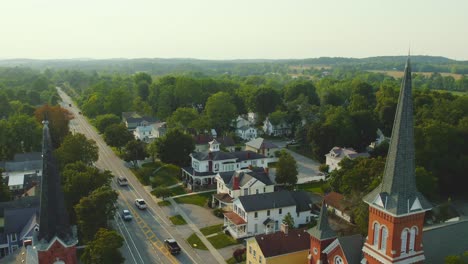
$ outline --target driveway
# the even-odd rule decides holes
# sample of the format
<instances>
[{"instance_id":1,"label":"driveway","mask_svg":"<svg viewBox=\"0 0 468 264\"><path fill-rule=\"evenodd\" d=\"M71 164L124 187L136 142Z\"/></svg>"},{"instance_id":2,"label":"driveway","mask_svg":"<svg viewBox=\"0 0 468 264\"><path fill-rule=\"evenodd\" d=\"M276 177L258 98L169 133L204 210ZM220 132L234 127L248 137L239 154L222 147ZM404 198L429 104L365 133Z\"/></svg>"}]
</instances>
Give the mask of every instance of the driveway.
<instances>
[{"instance_id":1,"label":"driveway","mask_svg":"<svg viewBox=\"0 0 468 264\"><path fill-rule=\"evenodd\" d=\"M298 166L298 184L304 183L312 181L318 181L324 178L319 170L320 162L316 161L304 156L290 150L286 148L286 141L272 141L278 146L286 151L292 155L296 161ZM275 170L273 169L271 174L275 174Z\"/></svg>"},{"instance_id":2,"label":"driveway","mask_svg":"<svg viewBox=\"0 0 468 264\"><path fill-rule=\"evenodd\" d=\"M184 212L192 221L199 229L205 227L219 224L223 224L223 219L217 217L213 214L211 209L201 207L196 205L188 204L178 204L179 206Z\"/></svg>"}]
</instances>

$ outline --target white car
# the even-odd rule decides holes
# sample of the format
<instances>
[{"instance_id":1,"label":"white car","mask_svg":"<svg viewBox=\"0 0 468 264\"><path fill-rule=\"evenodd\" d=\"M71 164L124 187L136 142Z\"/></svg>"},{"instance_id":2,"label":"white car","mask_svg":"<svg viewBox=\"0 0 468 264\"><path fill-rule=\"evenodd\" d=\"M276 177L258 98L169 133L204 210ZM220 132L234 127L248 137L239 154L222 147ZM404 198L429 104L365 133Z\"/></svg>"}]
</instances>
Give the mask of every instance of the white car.
<instances>
[{"instance_id":1,"label":"white car","mask_svg":"<svg viewBox=\"0 0 468 264\"><path fill-rule=\"evenodd\" d=\"M146 209L147 207L147 206L146 202L142 199L136 199L135 202L135 206L136 204L137 208L142 209Z\"/></svg>"},{"instance_id":2,"label":"white car","mask_svg":"<svg viewBox=\"0 0 468 264\"><path fill-rule=\"evenodd\" d=\"M129 210L123 210L121 216L124 221L131 221L133 217L132 216Z\"/></svg>"}]
</instances>

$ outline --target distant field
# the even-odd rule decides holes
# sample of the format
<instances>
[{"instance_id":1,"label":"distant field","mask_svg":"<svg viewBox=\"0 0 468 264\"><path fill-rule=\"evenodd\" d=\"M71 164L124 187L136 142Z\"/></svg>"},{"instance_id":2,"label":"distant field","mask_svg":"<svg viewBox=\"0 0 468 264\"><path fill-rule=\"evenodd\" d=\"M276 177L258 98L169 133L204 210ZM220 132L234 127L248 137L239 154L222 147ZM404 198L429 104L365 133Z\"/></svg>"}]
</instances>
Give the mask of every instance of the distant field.
<instances>
[{"instance_id":1,"label":"distant field","mask_svg":"<svg viewBox=\"0 0 468 264\"><path fill-rule=\"evenodd\" d=\"M380 73L382 73L390 76L396 78L402 78L404 72L402 71L391 71L373 70L369 70L369 72ZM461 74L443 73L439 73L443 76L451 76L456 80L460 79L462 76ZM432 73L433 72L412 72L418 74L422 74L425 76L429 77Z\"/></svg>"}]
</instances>

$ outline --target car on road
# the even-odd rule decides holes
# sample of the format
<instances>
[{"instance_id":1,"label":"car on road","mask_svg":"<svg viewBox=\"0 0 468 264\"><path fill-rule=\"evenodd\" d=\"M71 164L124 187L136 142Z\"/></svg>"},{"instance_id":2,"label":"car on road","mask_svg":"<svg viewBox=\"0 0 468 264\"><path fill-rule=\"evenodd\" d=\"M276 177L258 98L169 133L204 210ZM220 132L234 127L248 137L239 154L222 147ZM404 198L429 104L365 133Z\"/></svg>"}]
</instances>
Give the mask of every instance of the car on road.
<instances>
[{"instance_id":1,"label":"car on road","mask_svg":"<svg viewBox=\"0 0 468 264\"><path fill-rule=\"evenodd\" d=\"M140 209L142 209L142 210L147 208L147 204L146 203L143 199L139 198L141 199L136 199L135 202L136 207Z\"/></svg>"},{"instance_id":2,"label":"car on road","mask_svg":"<svg viewBox=\"0 0 468 264\"><path fill-rule=\"evenodd\" d=\"M72 107L72 104L69 104L69 107Z\"/></svg>"},{"instance_id":3,"label":"car on road","mask_svg":"<svg viewBox=\"0 0 468 264\"><path fill-rule=\"evenodd\" d=\"M78 112L81 116L82 112L81 111Z\"/></svg>"},{"instance_id":4,"label":"car on road","mask_svg":"<svg viewBox=\"0 0 468 264\"><path fill-rule=\"evenodd\" d=\"M121 214L121 218L125 221L131 221L133 217L132 216L129 210L124 209Z\"/></svg>"},{"instance_id":5,"label":"car on road","mask_svg":"<svg viewBox=\"0 0 468 264\"><path fill-rule=\"evenodd\" d=\"M126 186L128 185L128 181L125 177L121 176L120 175L117 179L118 184L121 186Z\"/></svg>"},{"instance_id":6,"label":"car on road","mask_svg":"<svg viewBox=\"0 0 468 264\"><path fill-rule=\"evenodd\" d=\"M181 250L180 246L178 244L175 239L169 238L171 239L165 239L164 242L165 246L170 253L174 255L179 254Z\"/></svg>"},{"instance_id":7,"label":"car on road","mask_svg":"<svg viewBox=\"0 0 468 264\"><path fill-rule=\"evenodd\" d=\"M287 145L292 145L297 143L295 139L293 139L286 142Z\"/></svg>"}]
</instances>

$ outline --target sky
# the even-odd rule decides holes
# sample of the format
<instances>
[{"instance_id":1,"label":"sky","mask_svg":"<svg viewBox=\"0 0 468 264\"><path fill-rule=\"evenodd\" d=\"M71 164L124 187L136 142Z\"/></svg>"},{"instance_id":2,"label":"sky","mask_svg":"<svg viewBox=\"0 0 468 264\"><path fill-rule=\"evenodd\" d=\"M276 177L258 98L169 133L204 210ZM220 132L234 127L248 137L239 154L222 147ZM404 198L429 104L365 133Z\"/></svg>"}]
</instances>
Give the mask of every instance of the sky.
<instances>
[{"instance_id":1,"label":"sky","mask_svg":"<svg viewBox=\"0 0 468 264\"><path fill-rule=\"evenodd\" d=\"M459 60L468 60L468 0L298 0L97 0L22 0L8 1L0 2L0 58L64 59L71 58L186 58L209 59L274 59L332 57L360 57L404 55L411 49L411 54L441 56Z\"/></svg>"}]
</instances>

